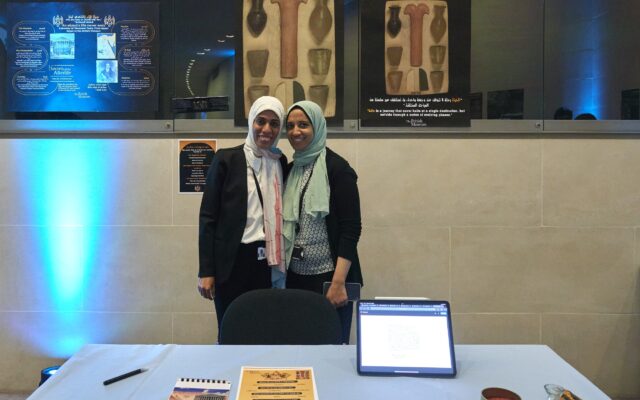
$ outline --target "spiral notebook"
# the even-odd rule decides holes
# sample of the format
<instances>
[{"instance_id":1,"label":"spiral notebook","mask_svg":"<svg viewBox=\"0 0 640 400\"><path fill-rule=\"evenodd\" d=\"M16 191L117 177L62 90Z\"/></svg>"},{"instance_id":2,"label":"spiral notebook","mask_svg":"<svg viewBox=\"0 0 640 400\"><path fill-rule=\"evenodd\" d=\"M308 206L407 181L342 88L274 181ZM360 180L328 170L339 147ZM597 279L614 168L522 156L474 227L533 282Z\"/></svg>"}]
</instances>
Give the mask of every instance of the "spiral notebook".
<instances>
[{"instance_id":1,"label":"spiral notebook","mask_svg":"<svg viewBox=\"0 0 640 400\"><path fill-rule=\"evenodd\" d=\"M179 378L177 381L171 394L168 400L228 400L231 386L231 382L224 380L190 378Z\"/></svg>"}]
</instances>

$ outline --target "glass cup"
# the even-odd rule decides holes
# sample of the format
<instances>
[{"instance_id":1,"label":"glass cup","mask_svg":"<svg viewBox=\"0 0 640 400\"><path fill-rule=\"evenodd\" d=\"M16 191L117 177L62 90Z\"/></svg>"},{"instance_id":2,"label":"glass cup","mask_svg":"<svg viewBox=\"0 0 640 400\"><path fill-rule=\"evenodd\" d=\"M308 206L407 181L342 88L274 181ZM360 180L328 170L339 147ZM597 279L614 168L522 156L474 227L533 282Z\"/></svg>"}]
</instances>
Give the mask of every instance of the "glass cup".
<instances>
[{"instance_id":1,"label":"glass cup","mask_svg":"<svg viewBox=\"0 0 640 400\"><path fill-rule=\"evenodd\" d=\"M547 400L560 400L563 393L564 393L565 389L562 387L558 385L554 384L547 384L545 385L544 386L546 393L547 391L548 396Z\"/></svg>"}]
</instances>

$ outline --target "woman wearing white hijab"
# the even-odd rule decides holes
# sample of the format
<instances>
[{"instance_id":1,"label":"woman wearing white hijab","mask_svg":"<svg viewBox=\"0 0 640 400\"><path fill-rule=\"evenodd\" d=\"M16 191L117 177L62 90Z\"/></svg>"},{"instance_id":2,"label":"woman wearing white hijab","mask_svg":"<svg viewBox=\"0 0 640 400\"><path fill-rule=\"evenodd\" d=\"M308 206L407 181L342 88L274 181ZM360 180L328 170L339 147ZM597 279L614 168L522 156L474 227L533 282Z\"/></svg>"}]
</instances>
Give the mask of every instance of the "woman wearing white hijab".
<instances>
[{"instance_id":1,"label":"woman wearing white hijab","mask_svg":"<svg viewBox=\"0 0 640 400\"><path fill-rule=\"evenodd\" d=\"M282 234L282 205L283 173L287 158L276 147L284 120L284 109L280 101L274 97L264 96L255 101L249 112L249 130L244 145L217 151L209 170L201 205L199 223L199 276L198 289L203 298L214 300L219 327L227 307L235 298L248 291L261 288L284 287L285 256Z\"/></svg>"}]
</instances>

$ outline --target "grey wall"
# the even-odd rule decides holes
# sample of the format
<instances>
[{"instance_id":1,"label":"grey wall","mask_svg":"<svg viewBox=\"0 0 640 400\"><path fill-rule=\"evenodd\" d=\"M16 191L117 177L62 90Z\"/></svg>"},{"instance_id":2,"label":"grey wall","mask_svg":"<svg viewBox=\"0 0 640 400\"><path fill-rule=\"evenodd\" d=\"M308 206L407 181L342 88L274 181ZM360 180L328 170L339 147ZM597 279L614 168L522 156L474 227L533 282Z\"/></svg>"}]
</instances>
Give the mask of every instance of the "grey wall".
<instances>
[{"instance_id":1,"label":"grey wall","mask_svg":"<svg viewBox=\"0 0 640 400\"><path fill-rule=\"evenodd\" d=\"M640 399L640 245L640 144L636 135L581 136L520 134L476 135L378 133L332 135L328 144L350 161L359 174L364 228L359 248L365 276L364 296L405 295L447 299L452 302L456 343L542 343L550 346L613 398ZM29 391L36 387L40 369L65 359L83 343L214 343L216 330L212 305L199 297L196 290L197 256L197 215L200 196L177 194L177 137L141 139L80 140L0 139L0 391ZM638 87L637 11L632 1L472 0L472 92L486 91L525 88L525 118L551 117L558 105L570 106L578 114L584 93L592 95L594 86L604 88L601 110L615 117L619 112L619 90ZM352 119L358 92L353 80L348 80L346 116ZM242 143L242 134L217 135L221 148ZM609 33L595 41L579 32L590 31L603 26ZM92 213L75 222L72 216L82 211L76 204L94 205ZM358 73L353 62L345 67L351 78ZM603 65L610 65L597 71L576 66ZM208 92L217 93L223 83L213 83Z\"/></svg>"},{"instance_id":2,"label":"grey wall","mask_svg":"<svg viewBox=\"0 0 640 400\"><path fill-rule=\"evenodd\" d=\"M347 158L359 173L364 226L360 249L365 277L364 296L388 295L424 296L451 300L453 311L456 343L546 343L612 397L639 398L640 286L640 143L634 138L475 137L384 136L363 138L343 133L339 138L329 138L329 145ZM72 348L65 340L110 343L214 343L216 331L212 305L198 297L196 289L197 257L196 248L199 195L177 195L177 141L173 139L132 139L90 140L91 149L106 154L118 153L105 174L87 190L110 199L94 226L55 226L61 222L34 220L33 204L48 204L47 191L34 191L59 171L52 164L25 183L20 163L40 161L20 159L18 155L35 154L53 143L39 140L0 139L0 336L0 338L0 391L32 390L37 383L39 370L64 358L63 349ZM41 236L50 228L59 235L71 233L80 249L92 249L86 261L86 280L78 301L61 313L51 296L52 274L46 270L48 252ZM218 143L223 147L241 143L243 138L227 136ZM91 247L85 241L89 227L98 239ZM55 236L49 243L66 243ZM281 147L290 152L285 140Z\"/></svg>"}]
</instances>

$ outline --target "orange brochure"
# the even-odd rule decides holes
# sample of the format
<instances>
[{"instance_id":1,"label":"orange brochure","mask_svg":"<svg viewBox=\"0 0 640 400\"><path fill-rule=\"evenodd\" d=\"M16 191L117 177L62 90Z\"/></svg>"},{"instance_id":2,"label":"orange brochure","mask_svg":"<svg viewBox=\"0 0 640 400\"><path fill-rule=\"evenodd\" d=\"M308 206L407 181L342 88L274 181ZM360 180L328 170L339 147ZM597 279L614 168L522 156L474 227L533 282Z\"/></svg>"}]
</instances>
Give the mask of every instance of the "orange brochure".
<instances>
[{"instance_id":1,"label":"orange brochure","mask_svg":"<svg viewBox=\"0 0 640 400\"><path fill-rule=\"evenodd\" d=\"M241 373L236 400L252 400L256 399L267 400L283 399L316 400L318 399L314 375L312 367L247 367L243 366Z\"/></svg>"}]
</instances>

